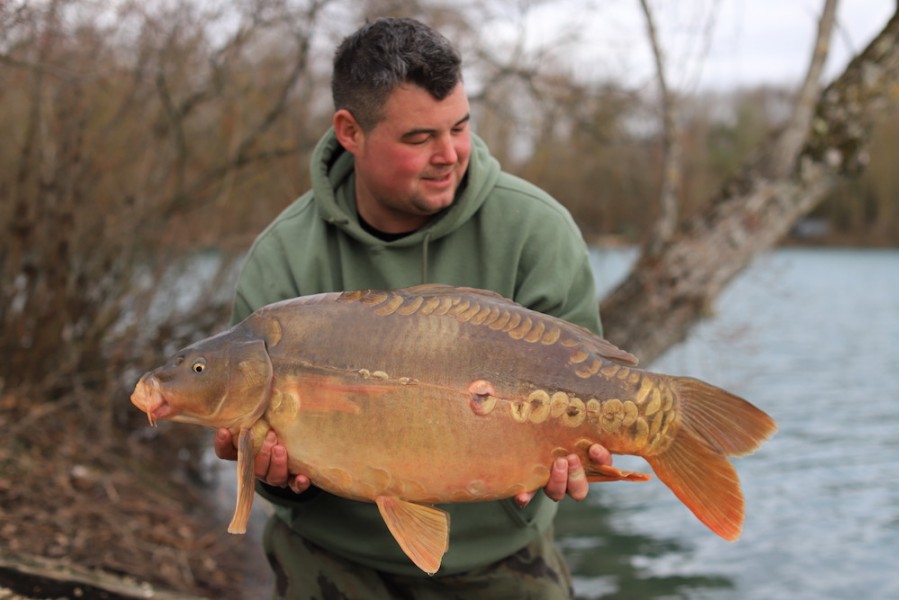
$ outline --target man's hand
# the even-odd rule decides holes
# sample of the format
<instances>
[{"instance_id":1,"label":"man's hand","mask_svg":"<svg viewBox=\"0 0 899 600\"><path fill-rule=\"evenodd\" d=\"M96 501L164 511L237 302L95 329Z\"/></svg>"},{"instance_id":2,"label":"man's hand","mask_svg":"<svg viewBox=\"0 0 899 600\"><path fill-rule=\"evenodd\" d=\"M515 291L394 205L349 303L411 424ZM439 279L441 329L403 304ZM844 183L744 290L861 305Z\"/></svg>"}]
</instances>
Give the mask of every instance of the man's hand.
<instances>
[{"instance_id":1,"label":"man's hand","mask_svg":"<svg viewBox=\"0 0 899 600\"><path fill-rule=\"evenodd\" d=\"M558 502L567 495L578 501L582 500L586 497L589 490L589 486L584 469L579 457L573 453L565 457L557 458L553 464L549 481L544 488L545 495ZM611 454L606 448L598 444L593 444L588 451L590 461L598 465L612 465ZM537 492L525 492L515 496L516 503L522 508L526 506Z\"/></svg>"},{"instance_id":2,"label":"man's hand","mask_svg":"<svg viewBox=\"0 0 899 600\"><path fill-rule=\"evenodd\" d=\"M293 475L288 472L288 460L286 447L278 443L277 437L273 430L269 430L265 438L262 447L256 456L254 470L256 477L269 485L277 487L288 487L297 494L307 491L311 483L307 476L299 475ZM237 460L237 451L233 436L227 428L221 428L216 431L214 438L214 446L216 454L219 458L226 460Z\"/></svg>"}]
</instances>

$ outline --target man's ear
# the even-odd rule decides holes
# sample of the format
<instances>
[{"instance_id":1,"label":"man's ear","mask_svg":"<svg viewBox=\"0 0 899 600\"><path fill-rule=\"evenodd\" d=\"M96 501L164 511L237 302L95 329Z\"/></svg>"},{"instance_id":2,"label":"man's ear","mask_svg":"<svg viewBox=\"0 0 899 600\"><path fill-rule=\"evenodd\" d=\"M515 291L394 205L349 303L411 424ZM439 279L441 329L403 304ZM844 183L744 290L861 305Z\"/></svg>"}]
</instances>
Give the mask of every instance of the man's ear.
<instances>
[{"instance_id":1,"label":"man's ear","mask_svg":"<svg viewBox=\"0 0 899 600\"><path fill-rule=\"evenodd\" d=\"M360 125L350 111L346 109L340 109L333 115L333 125L337 139L342 146L349 152L355 156L359 151L364 140L364 133Z\"/></svg>"}]
</instances>

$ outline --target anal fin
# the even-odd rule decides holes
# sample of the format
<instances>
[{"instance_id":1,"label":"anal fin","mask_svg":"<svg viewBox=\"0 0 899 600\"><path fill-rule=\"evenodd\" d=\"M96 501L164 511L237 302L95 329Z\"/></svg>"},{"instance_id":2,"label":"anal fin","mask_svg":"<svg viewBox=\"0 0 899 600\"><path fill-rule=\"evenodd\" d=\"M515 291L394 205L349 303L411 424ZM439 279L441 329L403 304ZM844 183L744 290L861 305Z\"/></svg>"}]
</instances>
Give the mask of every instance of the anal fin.
<instances>
[{"instance_id":1,"label":"anal fin","mask_svg":"<svg viewBox=\"0 0 899 600\"><path fill-rule=\"evenodd\" d=\"M382 517L391 533L407 556L421 569L430 575L436 573L449 544L449 514L439 508L408 502L392 496L377 496L376 502Z\"/></svg>"},{"instance_id":2,"label":"anal fin","mask_svg":"<svg viewBox=\"0 0 899 600\"><path fill-rule=\"evenodd\" d=\"M597 465L591 463L584 467L588 482L594 483L599 482L626 481L649 481L652 477L650 474L632 471L624 471L610 465Z\"/></svg>"}]
</instances>

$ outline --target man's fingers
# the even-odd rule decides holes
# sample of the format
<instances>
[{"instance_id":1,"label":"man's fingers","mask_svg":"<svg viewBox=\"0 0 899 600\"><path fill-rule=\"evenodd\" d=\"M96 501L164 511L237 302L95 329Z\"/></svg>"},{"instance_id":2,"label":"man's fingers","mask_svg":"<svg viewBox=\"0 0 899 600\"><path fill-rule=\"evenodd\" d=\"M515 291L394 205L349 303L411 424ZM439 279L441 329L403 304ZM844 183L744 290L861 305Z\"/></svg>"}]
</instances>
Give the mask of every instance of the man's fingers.
<instances>
[{"instance_id":1,"label":"man's fingers","mask_svg":"<svg viewBox=\"0 0 899 600\"><path fill-rule=\"evenodd\" d=\"M553 463L550 479L544 489L547 496L556 501L562 500L565 496L568 483L569 473L568 462L566 458L557 458Z\"/></svg>"},{"instance_id":2,"label":"man's fingers","mask_svg":"<svg viewBox=\"0 0 899 600\"><path fill-rule=\"evenodd\" d=\"M593 463L601 465L612 465L612 456L608 449L599 444L592 444L588 450L589 458Z\"/></svg>"},{"instance_id":3,"label":"man's fingers","mask_svg":"<svg viewBox=\"0 0 899 600\"><path fill-rule=\"evenodd\" d=\"M523 492L516 495L514 499L519 508L525 508L533 498L536 494L536 492Z\"/></svg>"},{"instance_id":4,"label":"man's fingers","mask_svg":"<svg viewBox=\"0 0 899 600\"><path fill-rule=\"evenodd\" d=\"M306 476L302 475L296 475L289 480L288 485L294 493L300 494L306 491L311 486L311 482Z\"/></svg>"},{"instance_id":5,"label":"man's fingers","mask_svg":"<svg viewBox=\"0 0 899 600\"><path fill-rule=\"evenodd\" d=\"M233 443L233 437L229 430L225 428L221 428L216 431L214 438L214 447L216 455L221 459L226 460L237 460L237 451Z\"/></svg>"},{"instance_id":6,"label":"man's fingers","mask_svg":"<svg viewBox=\"0 0 899 600\"><path fill-rule=\"evenodd\" d=\"M577 455L572 454L567 457L567 492L573 499L578 501L582 500L586 497L589 490L589 486L584 469Z\"/></svg>"},{"instance_id":7,"label":"man's fingers","mask_svg":"<svg viewBox=\"0 0 899 600\"><path fill-rule=\"evenodd\" d=\"M583 465L579 457L574 453L567 456L554 459L549 480L544 488L545 494L554 501L560 501L567 495L571 496L574 500L581 501L588 495L589 485ZM592 444L588 450L588 457L591 462L598 465L612 465L612 454L603 446L599 444ZM535 493L520 493L513 498L521 509L528 504L533 497Z\"/></svg>"},{"instance_id":8,"label":"man's fingers","mask_svg":"<svg viewBox=\"0 0 899 600\"><path fill-rule=\"evenodd\" d=\"M264 439L263 443L254 460L254 473L256 477L261 479L266 480L269 470L272 450L277 441L277 437L273 431L269 431Z\"/></svg>"},{"instance_id":9,"label":"man's fingers","mask_svg":"<svg viewBox=\"0 0 899 600\"><path fill-rule=\"evenodd\" d=\"M271 457L268 471L265 478L267 484L284 488L288 483L287 452L284 446L277 444L271 449Z\"/></svg>"},{"instance_id":10,"label":"man's fingers","mask_svg":"<svg viewBox=\"0 0 899 600\"><path fill-rule=\"evenodd\" d=\"M269 430L260 449L254 459L254 475L269 485L280 487L289 486L296 491L302 492L310 486L309 478L302 476L297 476L292 480L288 470L288 457L286 448L278 442L277 436L273 430ZM214 438L214 446L216 454L219 458L226 460L237 460L237 450L234 445L233 435L227 428L221 428L216 431Z\"/></svg>"}]
</instances>

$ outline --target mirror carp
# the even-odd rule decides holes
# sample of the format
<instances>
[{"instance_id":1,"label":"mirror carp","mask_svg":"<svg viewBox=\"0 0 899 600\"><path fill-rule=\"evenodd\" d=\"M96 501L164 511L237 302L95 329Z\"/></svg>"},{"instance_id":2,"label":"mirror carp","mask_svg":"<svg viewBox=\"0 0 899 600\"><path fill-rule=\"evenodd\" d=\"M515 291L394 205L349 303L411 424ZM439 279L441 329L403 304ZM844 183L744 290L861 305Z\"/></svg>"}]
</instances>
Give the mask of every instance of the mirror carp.
<instances>
[{"instance_id":1,"label":"mirror carp","mask_svg":"<svg viewBox=\"0 0 899 600\"><path fill-rule=\"evenodd\" d=\"M497 500L544 487L555 457L579 454L590 481L647 480L649 475L590 464L586 452L596 442L615 453L643 456L657 476L713 533L734 541L742 531L744 501L738 477L728 458L750 454L777 429L773 419L748 401L696 379L638 370L635 357L579 326L525 308L489 291L430 284L397 290L331 293L300 297L264 306L229 330L191 345L140 379L130 399L154 423L162 419L232 430L238 441L238 499L229 532L245 533L254 494L253 459L270 427L288 450L290 472L307 475L315 486L342 497L376 504L390 532L410 559L426 573L436 573L449 542L449 515L432 504Z\"/></svg>"}]
</instances>

